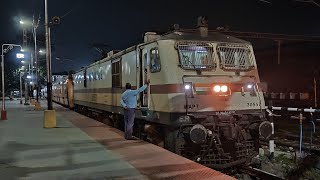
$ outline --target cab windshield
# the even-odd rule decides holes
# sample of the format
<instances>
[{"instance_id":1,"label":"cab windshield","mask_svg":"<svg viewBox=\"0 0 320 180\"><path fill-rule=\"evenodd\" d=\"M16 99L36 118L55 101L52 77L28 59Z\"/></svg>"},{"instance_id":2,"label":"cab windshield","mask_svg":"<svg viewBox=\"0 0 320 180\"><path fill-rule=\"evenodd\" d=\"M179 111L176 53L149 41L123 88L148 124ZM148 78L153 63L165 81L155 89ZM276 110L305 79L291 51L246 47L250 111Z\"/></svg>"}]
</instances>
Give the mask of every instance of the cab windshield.
<instances>
[{"instance_id":1,"label":"cab windshield","mask_svg":"<svg viewBox=\"0 0 320 180\"><path fill-rule=\"evenodd\" d=\"M236 44L220 43L222 44L218 44L217 49L218 56L219 58L219 62L221 69L233 71L236 70L245 71L250 70L254 68L254 61L253 54L250 49L249 45L243 44Z\"/></svg>"},{"instance_id":2,"label":"cab windshield","mask_svg":"<svg viewBox=\"0 0 320 180\"><path fill-rule=\"evenodd\" d=\"M199 70L208 70L215 69L216 67L216 62L214 61L213 54L213 49L212 45L208 43L196 42L180 42L177 44L177 48L179 53L180 64L181 68L185 69L194 70L192 69Z\"/></svg>"}]
</instances>

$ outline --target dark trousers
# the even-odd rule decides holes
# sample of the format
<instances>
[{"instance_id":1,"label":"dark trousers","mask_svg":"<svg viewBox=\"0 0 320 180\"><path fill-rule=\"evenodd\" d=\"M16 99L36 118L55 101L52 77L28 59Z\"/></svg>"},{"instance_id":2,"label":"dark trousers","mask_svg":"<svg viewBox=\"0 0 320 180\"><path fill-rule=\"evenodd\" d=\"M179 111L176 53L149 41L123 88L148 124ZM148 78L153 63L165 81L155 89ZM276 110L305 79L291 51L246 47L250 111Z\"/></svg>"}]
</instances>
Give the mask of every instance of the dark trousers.
<instances>
[{"instance_id":1,"label":"dark trousers","mask_svg":"<svg viewBox=\"0 0 320 180\"><path fill-rule=\"evenodd\" d=\"M125 132L125 138L127 139L132 137L133 129L135 114L135 109L133 108L128 108L128 109L124 111L124 116Z\"/></svg>"}]
</instances>

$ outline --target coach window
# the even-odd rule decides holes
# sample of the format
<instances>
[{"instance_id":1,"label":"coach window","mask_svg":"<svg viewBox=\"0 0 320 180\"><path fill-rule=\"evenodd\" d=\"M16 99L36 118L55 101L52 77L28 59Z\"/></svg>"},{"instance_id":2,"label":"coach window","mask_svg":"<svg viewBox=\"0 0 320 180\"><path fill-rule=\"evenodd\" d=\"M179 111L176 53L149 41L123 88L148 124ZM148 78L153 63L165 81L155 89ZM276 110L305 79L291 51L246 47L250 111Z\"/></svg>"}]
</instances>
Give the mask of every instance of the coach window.
<instances>
[{"instance_id":1,"label":"coach window","mask_svg":"<svg viewBox=\"0 0 320 180\"><path fill-rule=\"evenodd\" d=\"M89 78L90 82L91 81L95 80L93 78L93 72L91 72Z\"/></svg>"},{"instance_id":2,"label":"coach window","mask_svg":"<svg viewBox=\"0 0 320 180\"><path fill-rule=\"evenodd\" d=\"M84 83L84 87L87 87L87 73L85 69L84 74L84 78L83 76Z\"/></svg>"},{"instance_id":3,"label":"coach window","mask_svg":"<svg viewBox=\"0 0 320 180\"><path fill-rule=\"evenodd\" d=\"M151 73L159 72L161 70L161 66L159 52L158 48L154 48L150 50L150 69Z\"/></svg>"},{"instance_id":4,"label":"coach window","mask_svg":"<svg viewBox=\"0 0 320 180\"><path fill-rule=\"evenodd\" d=\"M94 80L99 80L99 76L98 72L95 72L94 75Z\"/></svg>"},{"instance_id":5,"label":"coach window","mask_svg":"<svg viewBox=\"0 0 320 180\"><path fill-rule=\"evenodd\" d=\"M95 72L90 73L92 74L92 81L93 81L97 80L95 78Z\"/></svg>"},{"instance_id":6,"label":"coach window","mask_svg":"<svg viewBox=\"0 0 320 180\"><path fill-rule=\"evenodd\" d=\"M117 61L112 63L112 87L115 88L121 88L121 66L122 68L121 63L121 59Z\"/></svg>"}]
</instances>

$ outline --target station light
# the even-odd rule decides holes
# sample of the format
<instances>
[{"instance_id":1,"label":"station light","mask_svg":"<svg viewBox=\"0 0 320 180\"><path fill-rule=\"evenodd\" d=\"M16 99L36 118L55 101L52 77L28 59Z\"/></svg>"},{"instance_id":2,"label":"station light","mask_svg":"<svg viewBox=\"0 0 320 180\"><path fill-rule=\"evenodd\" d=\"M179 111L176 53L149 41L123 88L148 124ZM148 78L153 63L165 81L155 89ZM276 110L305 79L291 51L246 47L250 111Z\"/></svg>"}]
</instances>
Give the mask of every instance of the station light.
<instances>
[{"instance_id":1,"label":"station light","mask_svg":"<svg viewBox=\"0 0 320 180\"><path fill-rule=\"evenodd\" d=\"M27 75L27 79L31 79L31 76L29 75Z\"/></svg>"},{"instance_id":2,"label":"station light","mask_svg":"<svg viewBox=\"0 0 320 180\"><path fill-rule=\"evenodd\" d=\"M16 56L16 58L21 59L25 58L24 54L22 53L17 53Z\"/></svg>"},{"instance_id":3,"label":"station light","mask_svg":"<svg viewBox=\"0 0 320 180\"><path fill-rule=\"evenodd\" d=\"M52 18L52 23L58 25L56 24L60 24L60 17L56 16Z\"/></svg>"}]
</instances>

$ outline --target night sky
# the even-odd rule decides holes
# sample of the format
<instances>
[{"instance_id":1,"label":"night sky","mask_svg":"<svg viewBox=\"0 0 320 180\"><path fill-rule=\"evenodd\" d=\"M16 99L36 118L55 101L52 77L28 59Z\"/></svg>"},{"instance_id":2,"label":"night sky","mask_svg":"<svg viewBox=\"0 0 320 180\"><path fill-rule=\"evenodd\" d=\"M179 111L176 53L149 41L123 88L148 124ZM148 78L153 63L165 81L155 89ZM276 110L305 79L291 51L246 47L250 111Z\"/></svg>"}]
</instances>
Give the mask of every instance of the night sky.
<instances>
[{"instance_id":1,"label":"night sky","mask_svg":"<svg viewBox=\"0 0 320 180\"><path fill-rule=\"evenodd\" d=\"M164 32L168 31L173 24L179 24L181 28L195 28L197 16L206 15L209 20L209 28L214 29L219 26L229 26L231 30L254 32L263 32L292 34L314 36L320 36L320 8L315 4L297 2L293 0L267 0L269 3L257 0L204 0L200 1L172 0L152 1L140 0L136 1L106 0L48 0L49 14L49 18L56 16L62 17L60 25L52 27L52 42L54 45L54 50L52 56L53 63L52 72L68 71L72 69L76 70L93 62L99 58L99 54L89 45L93 43L101 43L108 44L113 49L123 49L143 41L143 32L150 31ZM38 33L44 32L44 0L1 0L0 33L0 40L6 42L22 43L21 35L22 31L19 22L20 18L32 20L33 13L37 18L40 12L41 18L40 25L38 29ZM63 60L56 60L57 57Z\"/></svg>"}]
</instances>

